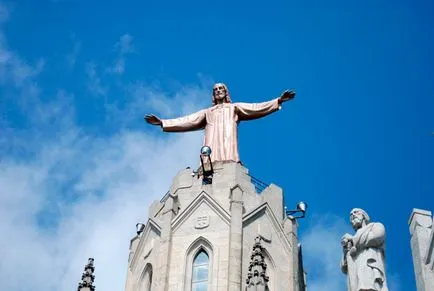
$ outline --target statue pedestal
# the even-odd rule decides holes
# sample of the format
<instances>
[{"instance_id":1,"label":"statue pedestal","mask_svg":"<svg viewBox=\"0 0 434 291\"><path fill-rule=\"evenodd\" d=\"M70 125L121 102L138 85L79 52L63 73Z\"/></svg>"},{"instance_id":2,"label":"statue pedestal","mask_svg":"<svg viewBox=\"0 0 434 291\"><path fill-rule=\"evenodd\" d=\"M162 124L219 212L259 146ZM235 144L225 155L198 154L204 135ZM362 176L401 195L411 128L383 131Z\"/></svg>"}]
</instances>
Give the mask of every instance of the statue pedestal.
<instances>
[{"instance_id":1,"label":"statue pedestal","mask_svg":"<svg viewBox=\"0 0 434 291\"><path fill-rule=\"evenodd\" d=\"M145 229L141 235L132 239L126 287L126 291L132 291L152 283L152 290L192 290L192 284L206 284L210 291L245 290L251 261L252 249L258 236L264 237L261 243L263 260L267 267L264 275L268 278L268 290L299 290L298 285L299 272L304 270L298 266L298 255L296 223L288 219L284 213L283 193L280 187L271 184L258 194L246 167L245 169L240 163L215 163L212 184L204 185L201 179L190 169L181 170L174 179L169 191L161 201L156 201L149 207L148 218ZM144 274L151 268L153 272L151 277ZM202 260L199 265L198 258Z\"/></svg>"}]
</instances>

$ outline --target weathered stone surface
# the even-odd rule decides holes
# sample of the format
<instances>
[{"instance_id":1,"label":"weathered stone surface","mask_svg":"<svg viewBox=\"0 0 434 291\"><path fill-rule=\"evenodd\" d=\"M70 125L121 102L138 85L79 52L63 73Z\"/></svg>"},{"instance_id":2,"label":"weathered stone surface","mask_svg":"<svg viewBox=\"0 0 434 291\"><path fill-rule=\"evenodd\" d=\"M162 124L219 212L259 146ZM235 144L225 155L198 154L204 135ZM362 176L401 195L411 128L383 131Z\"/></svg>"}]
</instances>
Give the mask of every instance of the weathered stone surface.
<instances>
[{"instance_id":1,"label":"weathered stone surface","mask_svg":"<svg viewBox=\"0 0 434 291\"><path fill-rule=\"evenodd\" d=\"M433 220L431 211L417 209L413 209L412 213L409 220L409 225L411 237L411 245L417 288L418 291L434 291L434 275L433 250L434 246L433 231Z\"/></svg>"},{"instance_id":2,"label":"weathered stone surface","mask_svg":"<svg viewBox=\"0 0 434 291\"><path fill-rule=\"evenodd\" d=\"M214 168L213 184L203 185L201 180L188 169L181 171L175 178L169 194L164 198L162 203L158 202L153 209L159 209L151 214L144 230L140 237L132 238L126 287L126 291L136 291L146 285L144 281L150 278L146 270L152 265L152 290L191 290L192 274L192 264L194 257L201 249L209 255L208 291L245 290L246 282L253 245L256 237L261 237L264 250L264 261L267 265L265 276L269 276L268 289L274 291L285 290L296 291L298 274L297 223L284 217L283 194L279 187L272 185L265 189L261 194L257 193L246 168L237 163L217 163Z\"/></svg>"}]
</instances>

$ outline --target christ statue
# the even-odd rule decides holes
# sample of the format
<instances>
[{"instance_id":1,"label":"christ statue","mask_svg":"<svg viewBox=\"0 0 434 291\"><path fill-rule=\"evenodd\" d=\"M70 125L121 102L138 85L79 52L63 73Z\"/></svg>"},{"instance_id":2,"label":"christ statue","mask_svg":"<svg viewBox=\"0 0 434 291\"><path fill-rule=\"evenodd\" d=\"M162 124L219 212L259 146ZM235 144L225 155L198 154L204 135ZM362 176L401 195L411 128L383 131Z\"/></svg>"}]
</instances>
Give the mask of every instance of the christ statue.
<instances>
[{"instance_id":1,"label":"christ statue","mask_svg":"<svg viewBox=\"0 0 434 291\"><path fill-rule=\"evenodd\" d=\"M147 122L153 125L158 125L166 132L184 132L204 129L205 133L203 146L208 146L212 149L211 158L212 162L223 161L227 161L240 162L238 147L238 123L241 121L251 120L263 117L280 109L282 103L295 97L295 91L284 91L281 96L270 101L259 103L232 103L228 89L226 85L222 83L218 83L213 86L212 99L212 106L186 116L172 119L163 119L151 114L144 117Z\"/></svg>"}]
</instances>

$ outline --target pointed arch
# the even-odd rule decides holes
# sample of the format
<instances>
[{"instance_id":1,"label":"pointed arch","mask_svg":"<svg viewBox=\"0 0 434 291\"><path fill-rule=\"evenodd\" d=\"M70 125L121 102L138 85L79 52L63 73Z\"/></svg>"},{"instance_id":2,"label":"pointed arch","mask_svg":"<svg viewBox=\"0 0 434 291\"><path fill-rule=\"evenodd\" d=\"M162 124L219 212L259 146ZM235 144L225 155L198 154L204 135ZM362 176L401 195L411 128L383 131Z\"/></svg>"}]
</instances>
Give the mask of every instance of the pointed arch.
<instances>
[{"instance_id":1,"label":"pointed arch","mask_svg":"<svg viewBox=\"0 0 434 291\"><path fill-rule=\"evenodd\" d=\"M209 290L212 280L212 276L213 262L214 252L212 244L205 238L201 236L192 243L187 250L185 258L185 267L184 290L188 291L197 290ZM193 285L197 288L200 286L208 286L208 289L193 289Z\"/></svg>"},{"instance_id":2,"label":"pointed arch","mask_svg":"<svg viewBox=\"0 0 434 291\"><path fill-rule=\"evenodd\" d=\"M192 267L192 278L191 282L192 290L199 290L204 291L208 289L209 281L209 276L208 278L209 270L209 257L206 251L202 247L193 260Z\"/></svg>"},{"instance_id":3,"label":"pointed arch","mask_svg":"<svg viewBox=\"0 0 434 291\"><path fill-rule=\"evenodd\" d=\"M136 290L137 291L150 291L152 290L153 274L153 268L151 264L149 263L147 263L144 268L139 280Z\"/></svg>"}]
</instances>

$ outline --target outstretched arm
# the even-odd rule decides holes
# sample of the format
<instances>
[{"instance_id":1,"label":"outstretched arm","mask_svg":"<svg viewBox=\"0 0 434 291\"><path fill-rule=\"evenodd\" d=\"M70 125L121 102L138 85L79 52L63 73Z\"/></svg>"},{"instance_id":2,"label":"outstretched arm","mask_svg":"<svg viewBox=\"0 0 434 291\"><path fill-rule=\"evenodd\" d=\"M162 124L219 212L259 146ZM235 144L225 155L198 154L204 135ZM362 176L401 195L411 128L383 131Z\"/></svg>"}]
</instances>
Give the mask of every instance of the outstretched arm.
<instances>
[{"instance_id":1,"label":"outstretched arm","mask_svg":"<svg viewBox=\"0 0 434 291\"><path fill-rule=\"evenodd\" d=\"M149 115L145 115L145 120L149 123L153 125L158 125L162 127L163 131L170 132L181 132L192 131L204 128L206 124L205 115L205 110L200 111L183 117L171 119L161 119L156 116L151 114Z\"/></svg>"},{"instance_id":2,"label":"outstretched arm","mask_svg":"<svg viewBox=\"0 0 434 291\"><path fill-rule=\"evenodd\" d=\"M280 109L280 104L287 101L292 100L295 96L295 91L284 91L279 98L276 98L270 101L259 103L235 103L239 120L250 120L260 118L272 113Z\"/></svg>"}]
</instances>

